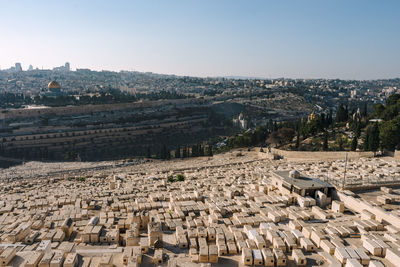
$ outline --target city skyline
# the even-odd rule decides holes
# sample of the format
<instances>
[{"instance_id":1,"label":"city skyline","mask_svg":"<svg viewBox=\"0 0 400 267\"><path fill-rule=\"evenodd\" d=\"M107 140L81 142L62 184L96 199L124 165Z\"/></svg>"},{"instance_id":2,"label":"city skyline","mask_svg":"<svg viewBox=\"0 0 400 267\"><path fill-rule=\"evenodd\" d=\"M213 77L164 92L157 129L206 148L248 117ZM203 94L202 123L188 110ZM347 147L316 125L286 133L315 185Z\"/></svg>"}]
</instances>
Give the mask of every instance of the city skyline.
<instances>
[{"instance_id":1,"label":"city skyline","mask_svg":"<svg viewBox=\"0 0 400 267\"><path fill-rule=\"evenodd\" d=\"M243 1L196 2L168 1L125 2L119 1L112 5L105 1L99 1L95 4L77 2L26 1L22 4L10 2L2 5L0 22L3 26L2 35L5 41L0 43L0 69L7 69L19 61L25 71L31 63L34 67L49 69L71 61L72 69L81 68L116 71L124 70L204 77L234 76L272 78L332 78L365 80L400 77L400 55L395 47L400 39L396 28L400 21L395 12L400 5L395 1L387 1L384 5L371 1L353 1L349 3L342 1L312 1L302 2L254 1L250 4Z\"/></svg>"}]
</instances>

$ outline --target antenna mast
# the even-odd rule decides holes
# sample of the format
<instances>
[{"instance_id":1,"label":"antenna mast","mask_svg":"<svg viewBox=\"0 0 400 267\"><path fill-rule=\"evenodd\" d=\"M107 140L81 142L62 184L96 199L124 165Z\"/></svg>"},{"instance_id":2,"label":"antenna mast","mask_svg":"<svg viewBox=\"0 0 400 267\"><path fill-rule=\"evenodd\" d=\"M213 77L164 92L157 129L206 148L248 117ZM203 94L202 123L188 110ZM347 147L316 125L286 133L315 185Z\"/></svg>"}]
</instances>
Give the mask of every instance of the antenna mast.
<instances>
[{"instance_id":1,"label":"antenna mast","mask_svg":"<svg viewBox=\"0 0 400 267\"><path fill-rule=\"evenodd\" d=\"M344 189L346 177L347 166L348 156L348 152L346 152L345 164L344 175L343 180L342 189Z\"/></svg>"}]
</instances>

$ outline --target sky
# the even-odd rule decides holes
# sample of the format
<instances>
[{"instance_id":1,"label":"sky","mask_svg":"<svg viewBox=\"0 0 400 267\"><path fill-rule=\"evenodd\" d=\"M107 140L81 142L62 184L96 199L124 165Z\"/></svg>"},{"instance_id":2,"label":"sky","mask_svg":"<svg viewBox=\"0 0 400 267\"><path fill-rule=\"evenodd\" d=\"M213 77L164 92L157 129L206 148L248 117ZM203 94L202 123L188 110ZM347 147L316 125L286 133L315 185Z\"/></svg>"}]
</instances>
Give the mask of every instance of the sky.
<instances>
[{"instance_id":1,"label":"sky","mask_svg":"<svg viewBox=\"0 0 400 267\"><path fill-rule=\"evenodd\" d=\"M25 70L31 64L35 67L48 69L70 62L72 68L89 68L97 70L129 70L192 76L234 76L276 78L282 77L291 78L381 79L400 77L400 1L341 0L157 0L127 1L79 0L69 0L46 1L38 0L0 1L0 69L6 69L20 61Z\"/></svg>"}]
</instances>

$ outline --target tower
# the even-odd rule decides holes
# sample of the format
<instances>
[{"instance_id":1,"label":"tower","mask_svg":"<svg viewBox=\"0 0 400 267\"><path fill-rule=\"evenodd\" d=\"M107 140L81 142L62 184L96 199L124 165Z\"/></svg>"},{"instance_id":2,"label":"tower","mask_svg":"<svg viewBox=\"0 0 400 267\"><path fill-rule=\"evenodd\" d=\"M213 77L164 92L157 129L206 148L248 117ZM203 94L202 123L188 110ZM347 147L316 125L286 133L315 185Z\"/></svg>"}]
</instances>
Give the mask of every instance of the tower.
<instances>
[{"instance_id":1,"label":"tower","mask_svg":"<svg viewBox=\"0 0 400 267\"><path fill-rule=\"evenodd\" d=\"M15 63L15 70L18 72L22 71L22 68L21 63Z\"/></svg>"}]
</instances>

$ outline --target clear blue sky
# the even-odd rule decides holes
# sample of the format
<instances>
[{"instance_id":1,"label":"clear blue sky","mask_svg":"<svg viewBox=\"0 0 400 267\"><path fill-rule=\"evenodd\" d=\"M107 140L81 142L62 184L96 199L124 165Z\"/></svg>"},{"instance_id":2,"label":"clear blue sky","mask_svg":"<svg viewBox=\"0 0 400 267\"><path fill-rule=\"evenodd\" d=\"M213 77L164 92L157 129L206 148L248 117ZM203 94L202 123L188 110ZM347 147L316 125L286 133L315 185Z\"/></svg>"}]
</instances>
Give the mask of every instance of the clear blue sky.
<instances>
[{"instance_id":1,"label":"clear blue sky","mask_svg":"<svg viewBox=\"0 0 400 267\"><path fill-rule=\"evenodd\" d=\"M400 1L358 0L245 0L241 1L227 0L192 0L170 1L166 0L118 1L87 0L71 1L18 0L14 1L2 1L0 5L0 65L2 69L8 68L16 62L21 62L25 70L30 63L35 67L53 68L69 61L72 68L90 68L100 70L132 70L195 76L225 76L229 75L274 78L278 77L313 78L370 79L400 77Z\"/></svg>"}]
</instances>

